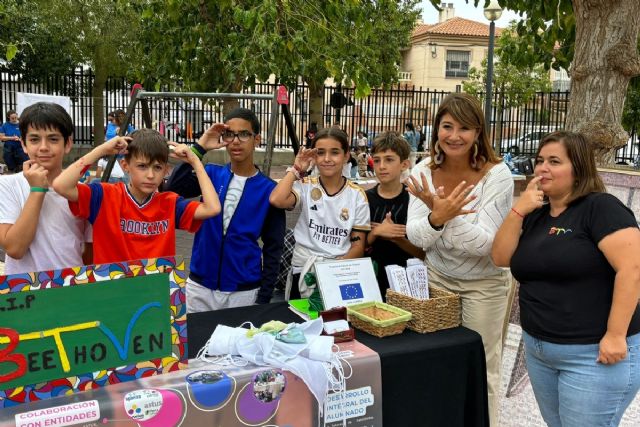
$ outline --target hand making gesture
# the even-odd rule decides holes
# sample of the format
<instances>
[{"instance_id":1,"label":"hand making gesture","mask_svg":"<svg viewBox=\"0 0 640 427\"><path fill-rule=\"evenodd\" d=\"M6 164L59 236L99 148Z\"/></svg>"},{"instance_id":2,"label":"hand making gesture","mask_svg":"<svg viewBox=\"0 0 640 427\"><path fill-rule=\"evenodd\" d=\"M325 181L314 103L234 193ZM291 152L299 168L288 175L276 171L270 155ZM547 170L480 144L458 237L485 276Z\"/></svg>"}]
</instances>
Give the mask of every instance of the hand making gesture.
<instances>
[{"instance_id":1,"label":"hand making gesture","mask_svg":"<svg viewBox=\"0 0 640 427\"><path fill-rule=\"evenodd\" d=\"M298 152L294 161L294 165L298 170L307 172L314 163L314 160L318 149L313 149L301 148Z\"/></svg>"},{"instance_id":2,"label":"hand making gesture","mask_svg":"<svg viewBox=\"0 0 640 427\"><path fill-rule=\"evenodd\" d=\"M542 177L536 176L528 184L524 192L522 192L519 199L513 208L520 215L524 216L541 207L544 203L544 195L543 191L539 189L539 183Z\"/></svg>"},{"instance_id":3,"label":"hand making gesture","mask_svg":"<svg viewBox=\"0 0 640 427\"><path fill-rule=\"evenodd\" d=\"M371 233L372 237L378 237L391 240L398 238L403 238L406 234L406 225L402 224L398 224L394 223L391 217L391 212L388 212L381 223L371 222Z\"/></svg>"},{"instance_id":4,"label":"hand making gesture","mask_svg":"<svg viewBox=\"0 0 640 427\"><path fill-rule=\"evenodd\" d=\"M23 175L31 187L49 188L48 175L48 171L42 166L32 160L28 160L23 163Z\"/></svg>"},{"instance_id":5,"label":"hand making gesture","mask_svg":"<svg viewBox=\"0 0 640 427\"><path fill-rule=\"evenodd\" d=\"M229 128L227 125L220 123L215 123L208 128L202 135L198 141L198 144L206 150L216 149L229 145L221 139L222 133Z\"/></svg>"},{"instance_id":6,"label":"hand making gesture","mask_svg":"<svg viewBox=\"0 0 640 427\"><path fill-rule=\"evenodd\" d=\"M102 156L114 155L121 154L126 154L126 150L129 142L131 141L131 137L125 136L117 136L107 141L99 147Z\"/></svg>"},{"instance_id":7,"label":"hand making gesture","mask_svg":"<svg viewBox=\"0 0 640 427\"><path fill-rule=\"evenodd\" d=\"M419 183L417 177L411 176L407 183L408 192L422 201L430 208L429 221L434 226L441 226L457 216L465 215L476 211L463 208L477 196L468 196L475 186L467 185L465 181L460 182L448 196L444 197L443 187L439 187L434 194L430 192L425 174L421 173L421 183Z\"/></svg>"},{"instance_id":8,"label":"hand making gesture","mask_svg":"<svg viewBox=\"0 0 640 427\"><path fill-rule=\"evenodd\" d=\"M167 143L170 149L170 157L186 162L193 166L195 163L200 161L200 160L191 149L187 144L180 144L173 141L168 141Z\"/></svg>"}]
</instances>

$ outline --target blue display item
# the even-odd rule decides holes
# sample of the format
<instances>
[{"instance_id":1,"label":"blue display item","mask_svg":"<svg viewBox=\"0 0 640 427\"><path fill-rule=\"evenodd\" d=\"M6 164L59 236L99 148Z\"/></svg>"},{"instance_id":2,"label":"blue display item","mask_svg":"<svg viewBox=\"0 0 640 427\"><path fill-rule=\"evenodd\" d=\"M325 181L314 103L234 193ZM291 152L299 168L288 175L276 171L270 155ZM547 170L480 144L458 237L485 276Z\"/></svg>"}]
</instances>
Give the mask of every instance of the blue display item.
<instances>
[{"instance_id":1,"label":"blue display item","mask_svg":"<svg viewBox=\"0 0 640 427\"><path fill-rule=\"evenodd\" d=\"M201 370L189 374L186 378L189 396L191 403L202 410L215 410L224 407L229 401L235 392L236 386L235 380L220 370Z\"/></svg>"}]
</instances>

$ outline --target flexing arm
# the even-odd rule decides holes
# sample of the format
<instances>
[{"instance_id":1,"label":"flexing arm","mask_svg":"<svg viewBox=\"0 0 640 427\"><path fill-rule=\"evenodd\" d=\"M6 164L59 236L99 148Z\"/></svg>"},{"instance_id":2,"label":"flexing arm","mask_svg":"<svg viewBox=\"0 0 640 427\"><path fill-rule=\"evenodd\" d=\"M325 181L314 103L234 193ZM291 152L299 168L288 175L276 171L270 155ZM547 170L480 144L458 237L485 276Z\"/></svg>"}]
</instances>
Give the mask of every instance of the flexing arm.
<instances>
[{"instance_id":1,"label":"flexing arm","mask_svg":"<svg viewBox=\"0 0 640 427\"><path fill-rule=\"evenodd\" d=\"M194 219L201 220L212 217L220 213L221 207L219 199L211 181L204 168L203 164L193 151L185 144L177 144L174 142L168 142L174 148L171 156L189 163L195 172L196 176L203 200L196 209L194 215Z\"/></svg>"},{"instance_id":2,"label":"flexing arm","mask_svg":"<svg viewBox=\"0 0 640 427\"><path fill-rule=\"evenodd\" d=\"M603 253L612 267L616 271L613 294L613 298L608 320L606 333L600 342L597 361L606 364L614 364L625 358L627 354L626 336L631 318L638 305L640 294L640 260L636 254L640 254L640 230L636 228L626 228L614 232L600 240L598 247Z\"/></svg>"},{"instance_id":3,"label":"flexing arm","mask_svg":"<svg viewBox=\"0 0 640 427\"><path fill-rule=\"evenodd\" d=\"M87 168L102 157L115 154L121 154L125 152L130 137L116 137L95 148L90 152L75 162L61 173L53 182L53 187L56 192L72 202L78 201L78 192L77 187L79 179L82 177Z\"/></svg>"},{"instance_id":4,"label":"flexing arm","mask_svg":"<svg viewBox=\"0 0 640 427\"><path fill-rule=\"evenodd\" d=\"M0 224L0 244L8 255L15 259L21 259L27 252L35 236L38 226L40 213L46 194L45 192L35 192L31 191L15 223L11 224ZM31 188L32 187L48 188L47 170L33 161L29 160L24 162L23 167L23 173ZM3 203L8 202L4 199Z\"/></svg>"},{"instance_id":5,"label":"flexing arm","mask_svg":"<svg viewBox=\"0 0 640 427\"><path fill-rule=\"evenodd\" d=\"M167 184L163 190L174 192L185 198L192 198L202 195L202 190L200 187L198 177L190 163L183 163L175 168L169 179ZM220 137L222 133L228 126L219 123L211 126L205 131L196 144L190 147L200 160L208 150L216 149L227 145L222 143Z\"/></svg>"}]
</instances>

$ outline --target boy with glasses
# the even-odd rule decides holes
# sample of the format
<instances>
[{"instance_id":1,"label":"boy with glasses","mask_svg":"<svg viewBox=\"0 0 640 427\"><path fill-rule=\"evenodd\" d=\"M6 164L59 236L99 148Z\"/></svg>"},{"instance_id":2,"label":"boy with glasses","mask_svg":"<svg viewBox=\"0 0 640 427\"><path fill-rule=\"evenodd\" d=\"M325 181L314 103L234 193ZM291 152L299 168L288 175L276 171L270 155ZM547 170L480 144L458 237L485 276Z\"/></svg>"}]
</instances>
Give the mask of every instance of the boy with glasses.
<instances>
[{"instance_id":1,"label":"boy with glasses","mask_svg":"<svg viewBox=\"0 0 640 427\"><path fill-rule=\"evenodd\" d=\"M226 115L223 124L215 124L207 130L192 149L201 158L207 150L225 148L230 158L230 163L226 165L207 164L205 169L219 195L222 205L222 214L204 221L200 230L196 233L192 253L189 278L187 282L187 312L197 312L248 305L269 303L278 273L285 234L285 215L283 210L272 207L269 202L269 196L276 184L273 180L261 173L254 164L254 150L261 142L260 123L253 111L243 108L236 108ZM194 178L190 165L184 164L176 169L169 180L167 189L187 197L197 197L200 193L200 187Z\"/></svg>"}]
</instances>

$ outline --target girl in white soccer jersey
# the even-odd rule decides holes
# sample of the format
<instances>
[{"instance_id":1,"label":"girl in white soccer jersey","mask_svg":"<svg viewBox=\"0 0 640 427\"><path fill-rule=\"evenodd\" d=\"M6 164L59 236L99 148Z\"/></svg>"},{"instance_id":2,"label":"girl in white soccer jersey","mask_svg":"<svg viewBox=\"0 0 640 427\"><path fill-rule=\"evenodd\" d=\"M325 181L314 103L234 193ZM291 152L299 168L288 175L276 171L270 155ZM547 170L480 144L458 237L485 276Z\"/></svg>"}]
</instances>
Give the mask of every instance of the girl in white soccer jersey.
<instances>
[{"instance_id":1,"label":"girl in white soccer jersey","mask_svg":"<svg viewBox=\"0 0 640 427\"><path fill-rule=\"evenodd\" d=\"M342 168L349 159L349 145L347 133L335 128L326 128L319 131L313 141L310 149L301 148L297 155L293 166L287 169L287 173L272 192L270 198L271 205L289 210L301 205L301 213L294 230L295 244L292 260L292 286L288 284L286 292L286 299L293 299L309 296L314 289L307 286L303 279L306 272L312 269L315 262L325 259L345 259L362 257L365 249L365 235L370 229L370 218L368 202L364 190L341 175ZM307 177L307 172L314 163L319 172L319 177Z\"/></svg>"}]
</instances>

